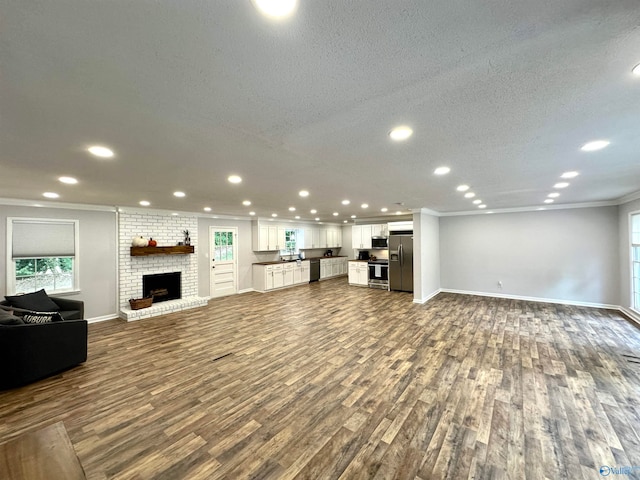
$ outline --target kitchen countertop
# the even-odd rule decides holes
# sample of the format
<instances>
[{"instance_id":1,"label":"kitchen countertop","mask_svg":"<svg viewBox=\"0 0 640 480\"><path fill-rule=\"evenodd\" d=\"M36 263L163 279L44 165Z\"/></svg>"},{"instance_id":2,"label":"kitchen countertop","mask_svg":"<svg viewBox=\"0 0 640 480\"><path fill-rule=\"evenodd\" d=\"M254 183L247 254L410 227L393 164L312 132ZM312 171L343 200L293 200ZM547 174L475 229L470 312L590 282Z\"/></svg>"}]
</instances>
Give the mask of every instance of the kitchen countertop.
<instances>
[{"instance_id":1,"label":"kitchen countertop","mask_svg":"<svg viewBox=\"0 0 640 480\"><path fill-rule=\"evenodd\" d=\"M252 264L254 265L272 265L292 263L296 263L296 259L292 261L276 261L258 262ZM336 255L334 256L327 256L313 257L305 258L303 261L313 260L320 259L345 258L346 258L346 256Z\"/></svg>"}]
</instances>

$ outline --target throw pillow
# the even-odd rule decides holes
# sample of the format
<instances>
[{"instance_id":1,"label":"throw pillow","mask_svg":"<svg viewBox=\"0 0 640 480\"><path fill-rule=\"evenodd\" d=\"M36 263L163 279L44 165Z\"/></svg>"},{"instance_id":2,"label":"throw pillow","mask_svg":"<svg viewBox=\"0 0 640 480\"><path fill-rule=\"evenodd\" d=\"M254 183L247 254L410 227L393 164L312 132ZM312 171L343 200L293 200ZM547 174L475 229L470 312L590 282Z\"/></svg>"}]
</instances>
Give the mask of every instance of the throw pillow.
<instances>
[{"instance_id":1,"label":"throw pillow","mask_svg":"<svg viewBox=\"0 0 640 480\"><path fill-rule=\"evenodd\" d=\"M0 310L0 325L20 325L24 323L19 317L13 315L9 312L5 310L1 309Z\"/></svg>"},{"instance_id":2,"label":"throw pillow","mask_svg":"<svg viewBox=\"0 0 640 480\"><path fill-rule=\"evenodd\" d=\"M4 296L11 306L37 312L53 312L61 309L49 298L44 289L38 290L40 291L14 296Z\"/></svg>"},{"instance_id":3,"label":"throw pillow","mask_svg":"<svg viewBox=\"0 0 640 480\"><path fill-rule=\"evenodd\" d=\"M55 322L63 320L61 316L58 312L31 312L23 314L22 321L27 324L39 324Z\"/></svg>"}]
</instances>

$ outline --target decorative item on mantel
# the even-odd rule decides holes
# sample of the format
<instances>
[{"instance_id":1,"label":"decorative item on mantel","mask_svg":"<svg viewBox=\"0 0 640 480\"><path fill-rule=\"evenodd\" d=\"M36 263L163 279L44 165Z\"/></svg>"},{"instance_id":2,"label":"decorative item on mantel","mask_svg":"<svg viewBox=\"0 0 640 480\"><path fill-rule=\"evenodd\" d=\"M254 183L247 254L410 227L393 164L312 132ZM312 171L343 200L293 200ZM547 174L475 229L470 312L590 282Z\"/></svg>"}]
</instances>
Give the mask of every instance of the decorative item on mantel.
<instances>
[{"instance_id":1,"label":"decorative item on mantel","mask_svg":"<svg viewBox=\"0 0 640 480\"><path fill-rule=\"evenodd\" d=\"M156 247L157 245L157 241L152 238L150 238L148 244L149 247Z\"/></svg>"},{"instance_id":2,"label":"decorative item on mantel","mask_svg":"<svg viewBox=\"0 0 640 480\"><path fill-rule=\"evenodd\" d=\"M132 242L132 246L135 247L144 247L148 246L148 240L147 240L141 235L133 237Z\"/></svg>"},{"instance_id":3,"label":"decorative item on mantel","mask_svg":"<svg viewBox=\"0 0 640 480\"><path fill-rule=\"evenodd\" d=\"M191 241L189 234L190 236L189 230L185 230L183 231L184 239L184 245L190 245L190 241Z\"/></svg>"},{"instance_id":4,"label":"decorative item on mantel","mask_svg":"<svg viewBox=\"0 0 640 480\"><path fill-rule=\"evenodd\" d=\"M151 306L153 302L153 296L149 296L151 297L148 297L136 299L133 298L129 299L129 303L132 310L138 310L143 308L147 308Z\"/></svg>"}]
</instances>

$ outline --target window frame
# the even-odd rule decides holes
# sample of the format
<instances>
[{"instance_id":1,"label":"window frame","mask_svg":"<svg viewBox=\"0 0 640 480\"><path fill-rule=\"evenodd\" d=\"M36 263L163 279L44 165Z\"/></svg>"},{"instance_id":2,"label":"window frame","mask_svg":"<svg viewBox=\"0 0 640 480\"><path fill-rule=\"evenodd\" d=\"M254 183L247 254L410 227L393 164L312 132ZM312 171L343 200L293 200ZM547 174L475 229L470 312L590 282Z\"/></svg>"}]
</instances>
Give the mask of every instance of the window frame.
<instances>
[{"instance_id":1,"label":"window frame","mask_svg":"<svg viewBox=\"0 0 640 480\"><path fill-rule=\"evenodd\" d=\"M638 281L638 291L634 290L636 289L634 278L634 263L640 263L635 261L634 260L634 248L640 248L640 243L634 245L633 238L633 219L637 216L640 224L640 210L629 213L629 255L630 277L630 308L637 313L640 313L640 304L636 305L635 302L636 296L640 294L640 278Z\"/></svg>"},{"instance_id":2,"label":"window frame","mask_svg":"<svg viewBox=\"0 0 640 480\"><path fill-rule=\"evenodd\" d=\"M16 261L13 257L13 226L16 221L29 223L30 222L41 224L73 224L74 228L74 253L73 257L53 257L44 255L37 257L28 257L33 259L48 258L73 258L73 286L69 289L63 289L47 291L48 294L62 296L80 292L80 277L79 273L80 269L79 252L79 220L75 219L60 219L46 218L24 217L7 217L6 256L6 285L7 295L16 295ZM22 293L30 293L28 292L19 292Z\"/></svg>"}]
</instances>

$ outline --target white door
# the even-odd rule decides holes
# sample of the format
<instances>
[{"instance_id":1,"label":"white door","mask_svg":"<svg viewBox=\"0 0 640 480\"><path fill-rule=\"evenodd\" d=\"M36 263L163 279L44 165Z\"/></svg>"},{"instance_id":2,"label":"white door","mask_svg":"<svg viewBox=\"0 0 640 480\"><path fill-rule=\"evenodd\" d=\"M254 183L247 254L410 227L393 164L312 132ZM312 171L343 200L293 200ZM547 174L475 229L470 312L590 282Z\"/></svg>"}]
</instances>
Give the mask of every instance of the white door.
<instances>
[{"instance_id":1,"label":"white door","mask_svg":"<svg viewBox=\"0 0 640 480\"><path fill-rule=\"evenodd\" d=\"M237 293L237 227L210 227L210 254L211 264L210 287L210 296L213 298Z\"/></svg>"}]
</instances>

